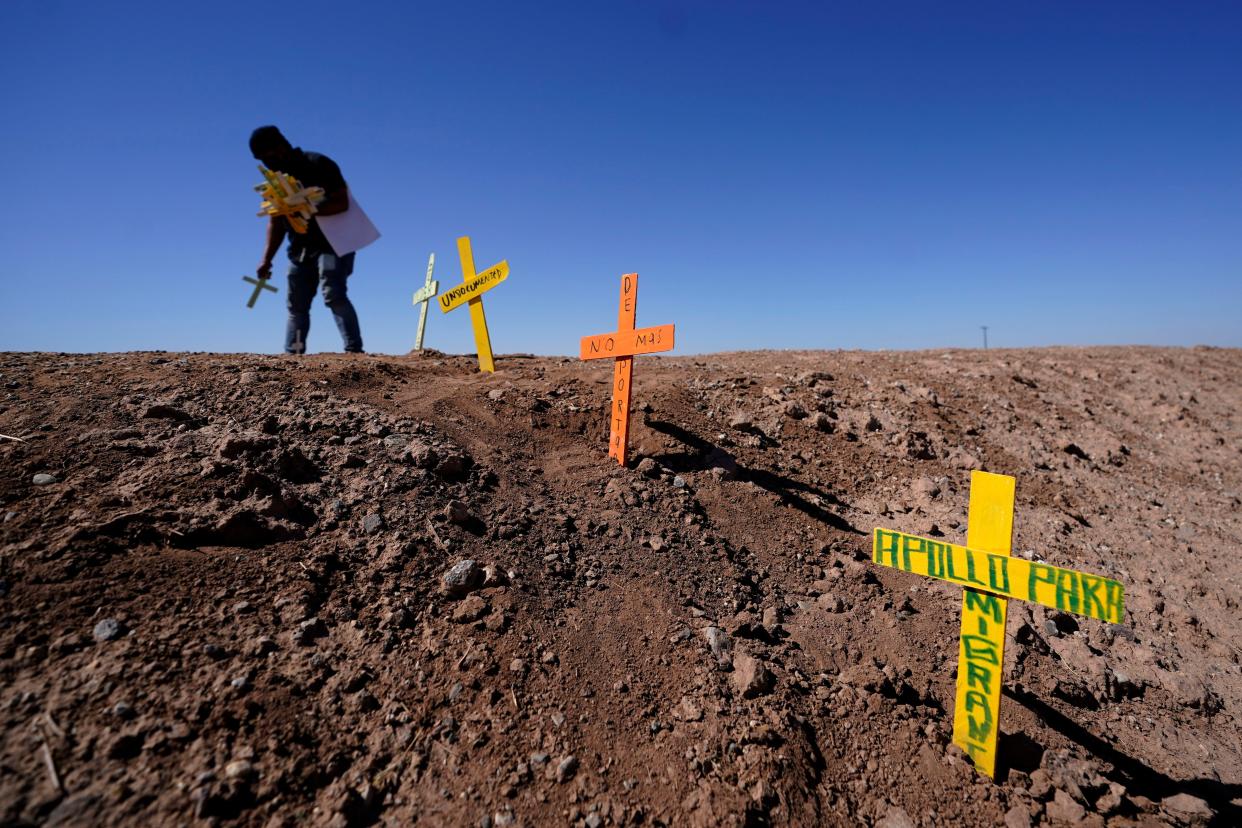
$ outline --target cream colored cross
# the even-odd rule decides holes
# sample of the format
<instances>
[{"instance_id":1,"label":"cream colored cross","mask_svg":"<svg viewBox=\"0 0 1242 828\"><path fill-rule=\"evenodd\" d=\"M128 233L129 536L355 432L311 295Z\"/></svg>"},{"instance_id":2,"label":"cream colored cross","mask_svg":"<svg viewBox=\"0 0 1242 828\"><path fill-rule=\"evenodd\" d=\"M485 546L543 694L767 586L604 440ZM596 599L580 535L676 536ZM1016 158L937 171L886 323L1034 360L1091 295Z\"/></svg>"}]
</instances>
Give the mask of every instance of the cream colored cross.
<instances>
[{"instance_id":1,"label":"cream colored cross","mask_svg":"<svg viewBox=\"0 0 1242 828\"><path fill-rule=\"evenodd\" d=\"M413 294L413 303L416 307L421 304L420 314L416 337L415 350L423 350L424 333L427 317L429 300L435 297L438 291L438 282L432 279L435 257L434 252L430 256L426 274L425 285Z\"/></svg>"},{"instance_id":2,"label":"cream colored cross","mask_svg":"<svg viewBox=\"0 0 1242 828\"><path fill-rule=\"evenodd\" d=\"M261 291L266 290L273 292L278 292L276 287L268 284L269 279L265 278L256 279L249 276L243 276L243 281L253 284L255 287L247 303L247 308L253 308L257 300L260 295Z\"/></svg>"}]
</instances>

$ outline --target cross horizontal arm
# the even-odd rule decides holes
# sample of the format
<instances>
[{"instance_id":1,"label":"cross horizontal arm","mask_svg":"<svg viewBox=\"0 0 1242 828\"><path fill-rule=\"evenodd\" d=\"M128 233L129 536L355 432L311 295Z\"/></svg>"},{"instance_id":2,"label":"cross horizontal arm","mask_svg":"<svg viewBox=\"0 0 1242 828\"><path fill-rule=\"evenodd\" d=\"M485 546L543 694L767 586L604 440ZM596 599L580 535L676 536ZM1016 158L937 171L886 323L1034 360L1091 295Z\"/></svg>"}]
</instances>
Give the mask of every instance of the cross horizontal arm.
<instances>
[{"instance_id":1,"label":"cross horizontal arm","mask_svg":"<svg viewBox=\"0 0 1242 828\"><path fill-rule=\"evenodd\" d=\"M509 272L509 267L507 261L502 261L491 268L478 274L475 278L447 291L439 297L439 302L442 312L446 313L478 297L483 293L495 287L507 279Z\"/></svg>"},{"instance_id":2,"label":"cross horizontal arm","mask_svg":"<svg viewBox=\"0 0 1242 828\"><path fill-rule=\"evenodd\" d=\"M1112 579L960 546L876 527L873 534L873 562L905 571L938 579L1012 599L1034 602L1052 608L1086 616L1112 623L1122 623L1124 616L1124 590L1120 583Z\"/></svg>"},{"instance_id":3,"label":"cross horizontal arm","mask_svg":"<svg viewBox=\"0 0 1242 828\"><path fill-rule=\"evenodd\" d=\"M268 290L273 292L277 292L277 288L271 285L267 284L267 280L256 280L255 278L247 276L243 276L243 280L254 285L258 288Z\"/></svg>"},{"instance_id":4,"label":"cross horizontal arm","mask_svg":"<svg viewBox=\"0 0 1242 828\"><path fill-rule=\"evenodd\" d=\"M417 305L434 297L438 291L438 279L425 285L413 294L413 304Z\"/></svg>"},{"instance_id":5,"label":"cross horizontal arm","mask_svg":"<svg viewBox=\"0 0 1242 828\"><path fill-rule=\"evenodd\" d=\"M580 345L580 359L585 360L632 356L673 350L674 346L674 324L582 337Z\"/></svg>"}]
</instances>

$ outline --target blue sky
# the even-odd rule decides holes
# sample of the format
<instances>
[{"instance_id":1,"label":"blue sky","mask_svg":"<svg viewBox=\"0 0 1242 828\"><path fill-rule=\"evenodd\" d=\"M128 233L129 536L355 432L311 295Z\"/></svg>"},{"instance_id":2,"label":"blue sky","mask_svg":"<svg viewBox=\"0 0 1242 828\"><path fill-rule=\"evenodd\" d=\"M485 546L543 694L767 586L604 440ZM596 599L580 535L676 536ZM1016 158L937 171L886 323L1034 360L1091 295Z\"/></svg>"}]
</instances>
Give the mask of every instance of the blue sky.
<instances>
[{"instance_id":1,"label":"blue sky","mask_svg":"<svg viewBox=\"0 0 1242 828\"><path fill-rule=\"evenodd\" d=\"M578 338L613 328L621 273L640 272L639 326L677 323L678 354L757 348L912 348L978 345L983 323L994 346L1117 343L1242 345L1242 6L1236 3L834 3L642 0L619 2L289 3L263 15L253 3L6 1L0 4L0 168L6 191L0 227L0 349L279 351L284 334L283 254L278 260L280 294L244 308L264 237L247 137L254 126L275 122L296 144L331 155L385 237L360 253L350 287L370 352L406 353L418 318L410 301L433 250L442 287L461 280L454 239L470 234L479 268L507 258L512 276L484 299L497 352L576 353ZM426 344L452 353L474 351L467 315L431 312ZM312 351L341 349L330 315L316 299L309 345Z\"/></svg>"}]
</instances>

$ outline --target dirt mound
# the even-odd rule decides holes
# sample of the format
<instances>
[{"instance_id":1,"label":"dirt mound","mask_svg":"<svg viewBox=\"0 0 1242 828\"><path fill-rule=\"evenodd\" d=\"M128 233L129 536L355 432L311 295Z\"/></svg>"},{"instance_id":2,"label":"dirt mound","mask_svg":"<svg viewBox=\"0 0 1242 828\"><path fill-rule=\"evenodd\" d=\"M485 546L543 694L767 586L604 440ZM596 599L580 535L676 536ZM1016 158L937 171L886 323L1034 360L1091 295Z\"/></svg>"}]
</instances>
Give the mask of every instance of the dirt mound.
<instances>
[{"instance_id":1,"label":"dirt mound","mask_svg":"<svg viewBox=\"0 0 1242 828\"><path fill-rule=\"evenodd\" d=\"M0 354L0 431L24 441L0 440L0 821L9 824L485 825L818 825L1239 824L1242 784L1239 598L1242 486L1242 360L1238 351L1115 348L860 354L788 351L639 360L631 469L606 459L610 367L552 358L501 357L495 376L480 376L466 357ZM870 564L868 532L876 525L963 541L970 469L1017 475L1015 554L1110 576L1127 585L1127 622L1113 626L1011 602L998 782L980 778L950 743L960 589Z\"/></svg>"}]
</instances>

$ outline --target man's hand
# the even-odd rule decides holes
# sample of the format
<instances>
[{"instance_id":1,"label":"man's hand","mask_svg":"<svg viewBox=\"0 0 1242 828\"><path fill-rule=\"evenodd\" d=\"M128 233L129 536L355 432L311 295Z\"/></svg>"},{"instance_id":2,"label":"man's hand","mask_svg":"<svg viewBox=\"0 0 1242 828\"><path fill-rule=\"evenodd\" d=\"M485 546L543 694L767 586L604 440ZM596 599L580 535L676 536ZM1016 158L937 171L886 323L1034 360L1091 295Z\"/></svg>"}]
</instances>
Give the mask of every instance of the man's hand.
<instances>
[{"instance_id":1,"label":"man's hand","mask_svg":"<svg viewBox=\"0 0 1242 828\"><path fill-rule=\"evenodd\" d=\"M272 263L269 261L261 263L256 269L256 275L259 280L270 280L271 276Z\"/></svg>"}]
</instances>

